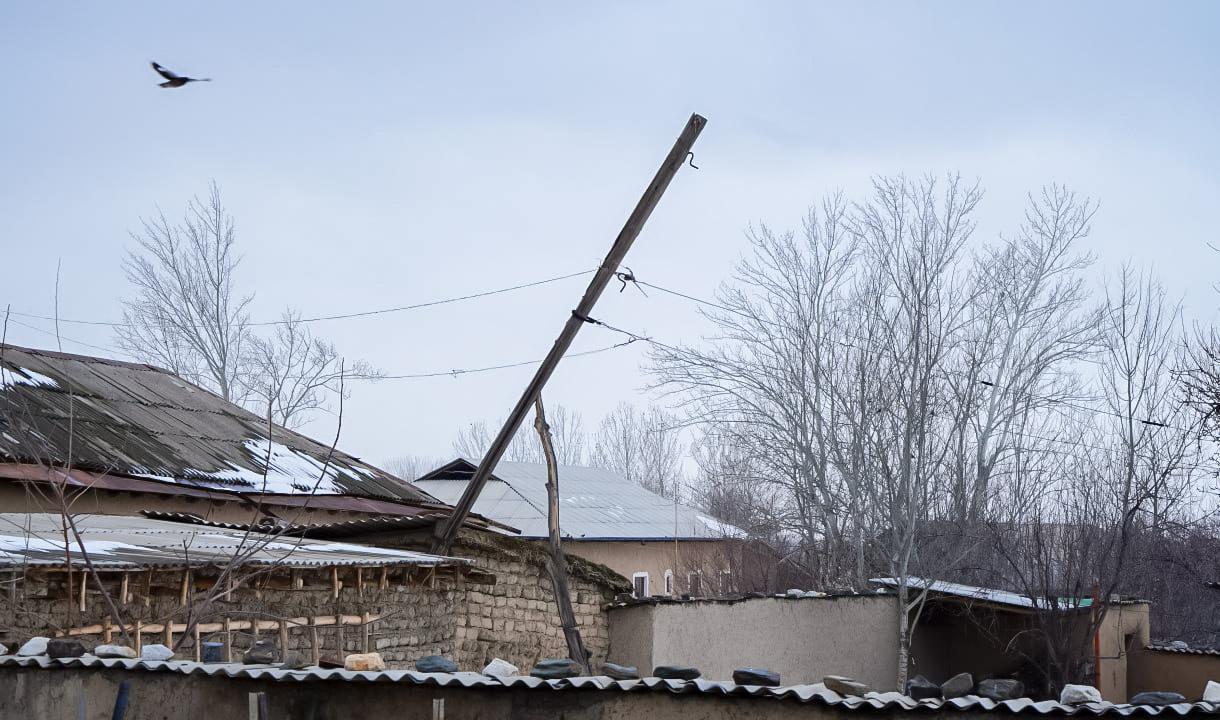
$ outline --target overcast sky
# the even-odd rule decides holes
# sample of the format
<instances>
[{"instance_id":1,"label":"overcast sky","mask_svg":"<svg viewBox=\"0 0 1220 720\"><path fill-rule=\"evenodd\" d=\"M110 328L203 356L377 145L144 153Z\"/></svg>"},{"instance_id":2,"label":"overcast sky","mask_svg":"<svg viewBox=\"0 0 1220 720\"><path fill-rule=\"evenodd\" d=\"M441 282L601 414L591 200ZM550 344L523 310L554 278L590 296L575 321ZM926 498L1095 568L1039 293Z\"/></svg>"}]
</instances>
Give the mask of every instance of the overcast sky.
<instances>
[{"instance_id":1,"label":"overcast sky","mask_svg":"<svg viewBox=\"0 0 1220 720\"><path fill-rule=\"evenodd\" d=\"M242 285L256 292L254 319L273 319L288 304L308 315L343 313L465 294L595 267L691 111L710 119L696 147L698 169L681 172L627 259L640 278L698 295L710 295L744 249L743 229L751 222L794 228L809 205L836 188L859 196L872 174L961 172L987 187L977 236L980 242L1016 228L1026 191L1061 182L1101 202L1088 248L1104 274L1127 261L1154 267L1191 316L1210 320L1215 309L1219 145L1220 5L1213 3L686 3L81 3L6 3L0 9L0 306L35 315L52 313L56 264L61 261L60 315L68 319L118 320L128 287L119 264L140 217L161 208L173 217L214 178L238 223ZM501 364L542 357L586 283L580 278L486 300L314 326L347 354L398 375ZM524 367L455 378L392 380L357 387L344 412L342 448L376 463L402 454L445 455L462 424L504 415L533 371ZM545 396L582 412L589 427L620 400L647 402L638 345L564 362ZM607 294L594 315L667 342L697 341L704 327L688 301L631 292ZM64 351L99 354L114 341L108 328L63 323ZM42 332L10 323L9 342L53 349L52 323L19 316ZM215 82L162 91L148 61ZM607 347L621 338L587 326L574 350ZM329 439L334 419L323 416L305 431Z\"/></svg>"}]
</instances>

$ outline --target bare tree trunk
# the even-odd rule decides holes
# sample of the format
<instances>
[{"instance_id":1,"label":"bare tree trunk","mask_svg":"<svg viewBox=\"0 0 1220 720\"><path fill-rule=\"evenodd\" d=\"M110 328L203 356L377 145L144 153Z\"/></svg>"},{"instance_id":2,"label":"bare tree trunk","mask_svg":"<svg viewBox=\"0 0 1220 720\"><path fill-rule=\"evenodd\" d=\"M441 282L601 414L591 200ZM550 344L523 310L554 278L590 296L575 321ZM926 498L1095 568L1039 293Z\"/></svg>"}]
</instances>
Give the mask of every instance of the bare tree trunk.
<instances>
[{"instance_id":1,"label":"bare tree trunk","mask_svg":"<svg viewBox=\"0 0 1220 720\"><path fill-rule=\"evenodd\" d=\"M566 569L566 561L561 545L559 518L558 479L558 466L549 427L546 422L543 402L540 394L535 401L535 425L544 453L547 469L548 519L548 546L549 554L547 566L552 581L555 598L570 658L581 666L585 673L590 672L588 653L580 634L572 607Z\"/></svg>"}]
</instances>

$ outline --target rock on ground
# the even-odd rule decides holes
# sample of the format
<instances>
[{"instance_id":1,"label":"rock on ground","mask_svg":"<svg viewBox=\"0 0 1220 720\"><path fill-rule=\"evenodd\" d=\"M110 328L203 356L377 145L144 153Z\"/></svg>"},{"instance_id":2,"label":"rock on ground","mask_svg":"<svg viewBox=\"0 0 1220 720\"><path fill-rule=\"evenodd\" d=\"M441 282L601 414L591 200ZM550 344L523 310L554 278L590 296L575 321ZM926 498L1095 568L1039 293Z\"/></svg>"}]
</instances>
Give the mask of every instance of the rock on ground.
<instances>
[{"instance_id":1,"label":"rock on ground","mask_svg":"<svg viewBox=\"0 0 1220 720\"><path fill-rule=\"evenodd\" d=\"M921 675L917 675L908 681L906 691L908 696L914 699L937 699L941 698L941 689L940 685L933 682Z\"/></svg>"},{"instance_id":2,"label":"rock on ground","mask_svg":"<svg viewBox=\"0 0 1220 720\"><path fill-rule=\"evenodd\" d=\"M1059 702L1066 705L1094 702L1103 702L1098 688L1086 685L1067 684L1062 689Z\"/></svg>"},{"instance_id":3,"label":"rock on ground","mask_svg":"<svg viewBox=\"0 0 1220 720\"><path fill-rule=\"evenodd\" d=\"M80 657L85 653L85 649L82 643L78 639L58 638L49 640L46 650L48 657L53 658L69 658Z\"/></svg>"},{"instance_id":4,"label":"rock on ground","mask_svg":"<svg viewBox=\"0 0 1220 720\"><path fill-rule=\"evenodd\" d=\"M22 645L17 653L20 656L39 656L45 654L49 642L49 638L37 636L32 638Z\"/></svg>"},{"instance_id":5,"label":"rock on ground","mask_svg":"<svg viewBox=\"0 0 1220 720\"><path fill-rule=\"evenodd\" d=\"M344 665L344 670L355 671L384 671L386 667L385 663L380 654L376 652L370 653L358 653L349 655L345 658Z\"/></svg>"},{"instance_id":6,"label":"rock on ground","mask_svg":"<svg viewBox=\"0 0 1220 720\"><path fill-rule=\"evenodd\" d=\"M141 658L145 660L155 660L166 661L174 658L174 653L170 648L163 644L152 644L150 645L144 645L141 650Z\"/></svg>"},{"instance_id":7,"label":"rock on ground","mask_svg":"<svg viewBox=\"0 0 1220 720\"><path fill-rule=\"evenodd\" d=\"M871 691L870 687L866 684L844 676L831 675L823 677L823 683L828 689L843 695L851 695L862 696Z\"/></svg>"},{"instance_id":8,"label":"rock on ground","mask_svg":"<svg viewBox=\"0 0 1220 720\"><path fill-rule=\"evenodd\" d=\"M1182 695L1176 692L1154 691L1140 692L1130 699L1130 704L1137 705L1161 706L1182 703L1186 703L1186 698Z\"/></svg>"},{"instance_id":9,"label":"rock on ground","mask_svg":"<svg viewBox=\"0 0 1220 720\"><path fill-rule=\"evenodd\" d=\"M781 678L779 674L768 669L749 667L734 670L732 674L733 682L740 685L751 685L773 687L781 685Z\"/></svg>"},{"instance_id":10,"label":"rock on ground","mask_svg":"<svg viewBox=\"0 0 1220 720\"><path fill-rule=\"evenodd\" d=\"M984 679L979 682L977 692L979 696L998 701L1009 700L1024 697L1025 693L1025 687L1021 681L1013 679Z\"/></svg>"},{"instance_id":11,"label":"rock on ground","mask_svg":"<svg viewBox=\"0 0 1220 720\"><path fill-rule=\"evenodd\" d=\"M431 655L420 658L415 661L415 667L418 672L431 673L455 673L459 671L457 663L451 659L440 655Z\"/></svg>"},{"instance_id":12,"label":"rock on ground","mask_svg":"<svg viewBox=\"0 0 1220 720\"><path fill-rule=\"evenodd\" d=\"M971 694L974 689L974 681L971 673L961 673L954 676L941 685L941 693L943 698L948 699L960 697Z\"/></svg>"},{"instance_id":13,"label":"rock on ground","mask_svg":"<svg viewBox=\"0 0 1220 720\"><path fill-rule=\"evenodd\" d=\"M103 658L112 658L135 659L137 655L134 649L123 645L111 644L103 644L94 648L93 653L96 657Z\"/></svg>"},{"instance_id":14,"label":"rock on ground","mask_svg":"<svg viewBox=\"0 0 1220 720\"><path fill-rule=\"evenodd\" d=\"M692 667L669 665L661 665L655 667L653 671L653 676L658 678L667 679L692 680L701 677L701 671L696 668Z\"/></svg>"},{"instance_id":15,"label":"rock on ground","mask_svg":"<svg viewBox=\"0 0 1220 720\"><path fill-rule=\"evenodd\" d=\"M499 658L493 658L493 660L487 664L483 670L483 674L491 676L518 676L520 672L518 667L506 661Z\"/></svg>"}]
</instances>

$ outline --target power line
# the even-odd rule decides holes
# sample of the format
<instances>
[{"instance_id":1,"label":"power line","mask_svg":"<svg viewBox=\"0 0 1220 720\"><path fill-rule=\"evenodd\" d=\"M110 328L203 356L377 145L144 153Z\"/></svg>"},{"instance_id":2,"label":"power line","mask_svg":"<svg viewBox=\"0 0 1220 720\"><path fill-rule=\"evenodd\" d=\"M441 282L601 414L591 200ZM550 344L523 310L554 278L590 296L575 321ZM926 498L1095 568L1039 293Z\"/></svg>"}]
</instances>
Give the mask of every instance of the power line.
<instances>
[{"instance_id":1,"label":"power line","mask_svg":"<svg viewBox=\"0 0 1220 720\"><path fill-rule=\"evenodd\" d=\"M285 320L262 321L245 323L249 327L270 326L288 324L293 322L308 323L365 317L413 310L471 300L526 289L586 275L595 271L591 269L547 278L535 281L458 296L427 301L406 305L340 314L323 315ZM11 311L11 315L40 320L82 325L117 327L130 327L131 323L123 322L58 318L49 316Z\"/></svg>"},{"instance_id":2,"label":"power line","mask_svg":"<svg viewBox=\"0 0 1220 720\"><path fill-rule=\"evenodd\" d=\"M767 320L719 303L634 278L634 273L627 281L700 304L737 315L752 321L786 330L782 324ZM1000 387L1050 402L1090 412L1109 415L1125 421L1128 417L1114 411L1083 405L1066 400L1037 395L1014 387L1009 383ZM1134 421L1146 426L1170 428L1189 433L1189 429L1148 418L1133 418ZM830 338L819 339L867 353L869 350L858 345L844 341ZM986 386L995 387L995 383L980 378L973 381ZM1098 361L1085 358L1077 358L1083 361L1097 363ZM678 349L667 345L662 346L678 352ZM851 336L855 339L863 342L859 337ZM651 342L651 338L639 338ZM629 335L626 331L617 330ZM958 374L965 375L959 371Z\"/></svg>"},{"instance_id":3,"label":"power line","mask_svg":"<svg viewBox=\"0 0 1220 720\"><path fill-rule=\"evenodd\" d=\"M642 341L671 351L680 353L684 351L679 348L659 341L654 338L617 327L593 318L586 318L586 321L624 335L634 340ZM1126 420L1128 417L1113 411L1073 403L1069 401L1043 396L1039 396L1007 386L1015 392L1020 392L1033 397L1038 397L1050 403L1063 405L1084 411L1107 415ZM1131 418L1136 422L1149 426L1175 429L1181 432L1192 432L1190 429L1167 423L1147 419ZM994 386L996 384L983 380L974 380L982 385ZM864 348L856 348L864 352Z\"/></svg>"}]
</instances>

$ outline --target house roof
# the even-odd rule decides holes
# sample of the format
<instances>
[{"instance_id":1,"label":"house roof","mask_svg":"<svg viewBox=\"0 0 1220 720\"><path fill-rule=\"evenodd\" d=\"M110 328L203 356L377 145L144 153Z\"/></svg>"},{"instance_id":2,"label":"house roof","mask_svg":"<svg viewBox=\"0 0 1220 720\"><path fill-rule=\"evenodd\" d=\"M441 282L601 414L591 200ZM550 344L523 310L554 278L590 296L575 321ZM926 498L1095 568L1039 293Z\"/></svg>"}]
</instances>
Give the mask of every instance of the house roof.
<instances>
[{"instance_id":1,"label":"house roof","mask_svg":"<svg viewBox=\"0 0 1220 720\"><path fill-rule=\"evenodd\" d=\"M561 534L567 539L592 541L635 540L695 540L744 538L747 533L696 508L664 498L608 470L577 466L559 466ZM473 506L473 512L519 529L524 538L542 538L548 535L547 517L546 466L541 464L501 461ZM477 466L476 461L459 458L415 480L415 484L433 496L452 504L460 498Z\"/></svg>"},{"instance_id":2,"label":"house roof","mask_svg":"<svg viewBox=\"0 0 1220 720\"><path fill-rule=\"evenodd\" d=\"M343 566L437 566L470 565L469 560L417 552L254 532L213 526L206 527L130 516L92 515L74 515L73 523L88 556L87 564L74 535L65 550L62 515L49 513L0 513L0 568L36 567L92 566L105 569L121 569L226 566L237 556L242 566L273 566L289 568Z\"/></svg>"},{"instance_id":3,"label":"house roof","mask_svg":"<svg viewBox=\"0 0 1220 720\"><path fill-rule=\"evenodd\" d=\"M146 480L155 491L157 484L216 491L297 496L345 496L421 503L436 502L419 489L355 457L265 420L167 371L153 366L0 344L0 464L55 465L105 476Z\"/></svg>"}]
</instances>

